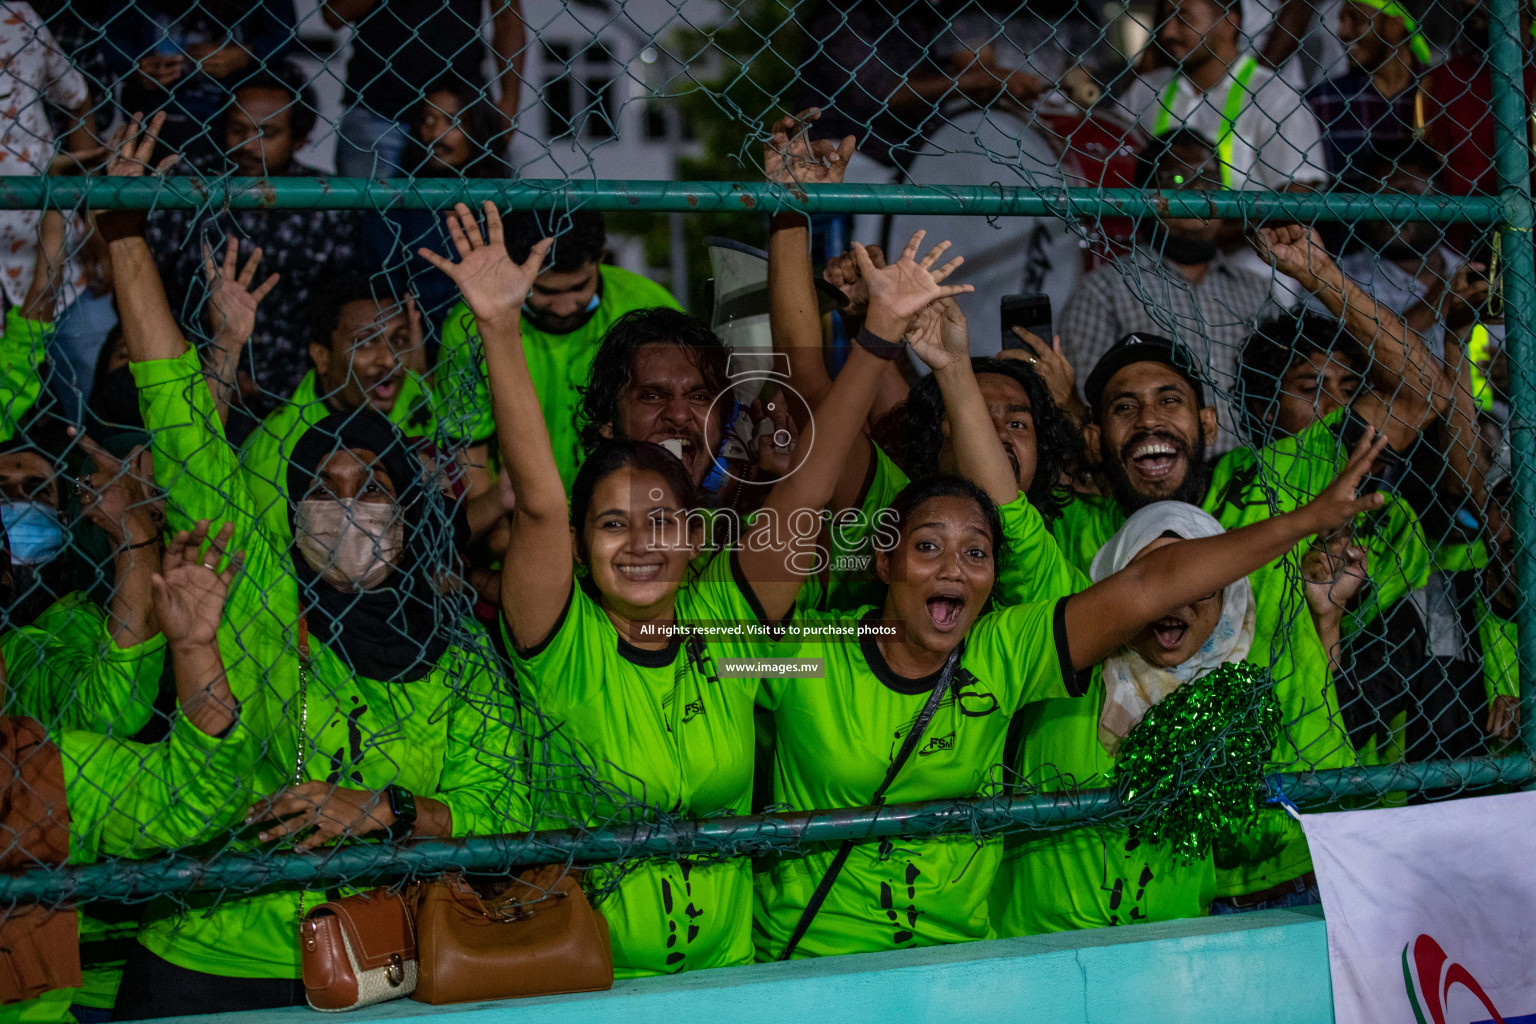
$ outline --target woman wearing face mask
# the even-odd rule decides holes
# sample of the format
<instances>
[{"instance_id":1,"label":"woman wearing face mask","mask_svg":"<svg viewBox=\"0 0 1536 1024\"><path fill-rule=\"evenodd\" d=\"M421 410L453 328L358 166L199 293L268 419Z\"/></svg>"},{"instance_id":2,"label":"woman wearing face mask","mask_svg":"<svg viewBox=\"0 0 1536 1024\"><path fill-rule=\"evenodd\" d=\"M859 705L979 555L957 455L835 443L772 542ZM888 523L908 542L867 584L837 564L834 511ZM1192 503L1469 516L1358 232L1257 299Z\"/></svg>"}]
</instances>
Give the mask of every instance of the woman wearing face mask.
<instances>
[{"instance_id":1,"label":"woman wearing face mask","mask_svg":"<svg viewBox=\"0 0 1536 1024\"><path fill-rule=\"evenodd\" d=\"M165 655L165 640L152 612L151 579L160 566L163 511L156 497L147 435L126 432L105 438L100 446L85 436L76 441L85 457L77 481L61 497L69 524L65 593L43 610L31 624L0 635L0 645L10 672L10 712L32 717L50 728L81 728L151 743L167 734L175 704L175 686Z\"/></svg>"},{"instance_id":2,"label":"woman wearing face mask","mask_svg":"<svg viewBox=\"0 0 1536 1024\"><path fill-rule=\"evenodd\" d=\"M242 717L264 748L252 788L271 797L249 811L259 845L296 841L305 849L352 837L447 837L520 831L531 817L511 706L488 639L473 618L467 598L443 579L454 538L442 491L399 431L370 410L330 416L299 438L287 475L294 541L279 544L261 527L236 454L225 441L196 353L179 332L142 231L142 218L106 218L129 352L171 529L214 514L234 520L232 546L247 553L217 634L233 693L242 703ZM304 911L326 897L289 890L222 902L212 910L153 905L127 966L115 1014L120 1020L300 1004L298 926ZM141 174L155 140L135 119L110 166L115 175Z\"/></svg>"},{"instance_id":3,"label":"woman wearing face mask","mask_svg":"<svg viewBox=\"0 0 1536 1024\"><path fill-rule=\"evenodd\" d=\"M662 811L692 818L745 813L750 807L753 762L753 708L761 680L719 676L720 658L754 658L767 644L711 627L777 624L790 610L812 555L808 545L775 545L773 523L826 505L848 446L860 430L886 365L878 353L898 354L909 317L932 300L967 289L939 284L960 262L933 269L946 244L917 259L921 233L912 239L901 259L872 281L870 328L816 411L814 441L769 495L735 551L720 552L690 577L688 563L703 543L692 480L676 453L649 443L605 442L589 454L576 478L569 507L522 345L520 307L551 243L544 239L521 267L509 259L495 207L486 203L487 239L463 204L447 221L461 261L421 254L458 282L481 330L503 463L516 495L502 584L503 627L523 685L603 780L598 794L560 784L565 814L591 823L621 821ZM648 861L629 872L602 908L610 923L616 975L632 977L751 962L752 872L747 857L722 862Z\"/></svg>"},{"instance_id":4,"label":"woman wearing face mask","mask_svg":"<svg viewBox=\"0 0 1536 1024\"><path fill-rule=\"evenodd\" d=\"M1032 701L1083 696L1083 673L1134 640L1143 629L1224 588L1292 548L1302 538L1331 529L1380 504L1380 496L1354 497L1381 445L1363 444L1334 485L1308 506L1241 530L1163 546L1076 595L983 613L1003 551L996 508L974 484L948 476L915 483L894 504L900 543L877 556L877 571L887 587L882 604L845 616L809 612L801 624L844 621L895 623L895 633L850 643L807 644L801 655L825 657L826 683L812 687L766 681L763 701L773 709L776 733L775 802L800 810L865 806L904 747L910 754L884 794L891 803L974 796L988 792L1013 713ZM873 951L993 937L988 900L1003 852L1001 836L981 843L963 835L854 845L840 868L832 850L815 850L773 864L758 886L757 947L761 959Z\"/></svg>"},{"instance_id":5,"label":"woman wearing face mask","mask_svg":"<svg viewBox=\"0 0 1536 1024\"><path fill-rule=\"evenodd\" d=\"M1085 693L1080 697L1040 701L1024 710L1021 752L1016 767L1022 781L1047 791L1108 786L1119 747L1149 709L1181 685L1246 656L1254 638L1255 616L1252 591L1245 576L1145 625L1118 652L1079 673ZM1080 828L1044 836L1011 838L992 895L993 923L999 935L1007 936L1204 916L1215 893L1215 868L1210 854L1188 862L1121 829ZM1178 502L1157 502L1134 513L1092 561L1091 579L1101 581L1179 541L1220 536L1224 531L1214 518L1196 507Z\"/></svg>"},{"instance_id":6,"label":"woman wearing face mask","mask_svg":"<svg viewBox=\"0 0 1536 1024\"><path fill-rule=\"evenodd\" d=\"M52 806L41 820L5 823L19 845L10 852L39 865L66 862L85 865L106 857L140 858L220 836L237 820L261 744L245 730L241 710L229 689L216 633L229 584L239 570L239 558L226 558L227 526L214 537L206 520L171 538L160 572L152 575L154 614L167 635L176 721L160 743L133 742L73 728L39 729L36 724L8 717L2 725L6 754L22 784L31 790L32 801L18 800L6 813L28 815L62 791L64 807ZM65 1021L108 1012L121 968L93 940L123 937L122 907L86 902L79 918L83 988L55 988L32 1000L8 1005L8 1020ZM0 687L6 683L7 663L0 659ZM108 910L111 926L92 913ZM0 600L9 581L0 572ZM0 533L0 565L4 565L4 536ZM25 921L11 923L25 931Z\"/></svg>"}]
</instances>

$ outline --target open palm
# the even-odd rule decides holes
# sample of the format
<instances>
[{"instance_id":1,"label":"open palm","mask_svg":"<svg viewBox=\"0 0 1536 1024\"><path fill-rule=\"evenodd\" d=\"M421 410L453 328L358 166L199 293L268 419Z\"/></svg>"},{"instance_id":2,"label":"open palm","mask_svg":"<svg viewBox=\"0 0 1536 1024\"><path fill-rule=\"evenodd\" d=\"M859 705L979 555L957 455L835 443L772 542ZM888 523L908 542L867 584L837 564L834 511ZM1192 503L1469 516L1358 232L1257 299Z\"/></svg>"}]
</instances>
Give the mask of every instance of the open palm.
<instances>
[{"instance_id":1,"label":"open palm","mask_svg":"<svg viewBox=\"0 0 1536 1024\"><path fill-rule=\"evenodd\" d=\"M280 277L276 272L268 276L259 287L252 288L255 273L263 255L262 247L254 248L242 270L238 265L238 240L230 237L221 266L216 266L209 250L204 251L204 269L209 288L208 313L209 324L214 334L246 340L254 330L256 315L260 303L279 281Z\"/></svg>"},{"instance_id":2,"label":"open palm","mask_svg":"<svg viewBox=\"0 0 1536 1024\"><path fill-rule=\"evenodd\" d=\"M882 337L897 338L905 334L908 321L926 306L935 301L972 291L972 285L946 285L942 284L963 262L963 257L956 257L941 266L934 267L951 243L944 241L935 246L919 261L916 256L926 232L919 230L910 239L898 260L882 268L876 268L864 246L854 242L853 250L869 292L869 327Z\"/></svg>"},{"instance_id":3,"label":"open palm","mask_svg":"<svg viewBox=\"0 0 1536 1024\"><path fill-rule=\"evenodd\" d=\"M821 116L819 108L810 108L795 115L782 118L772 126L770 137L764 148L764 170L767 181L788 184L820 184L841 183L855 148L855 138L849 135L838 142L828 139L812 140L809 136L810 125Z\"/></svg>"},{"instance_id":4,"label":"open palm","mask_svg":"<svg viewBox=\"0 0 1536 1024\"><path fill-rule=\"evenodd\" d=\"M238 559L231 559L222 573L216 568L225 560L226 548L233 531L233 525L226 523L208 546L207 552L198 557L203 545L208 539L210 523L203 519L190 531L179 531L167 545L160 572L152 578L156 614L168 642L173 645L207 645L215 641L229 587L238 569Z\"/></svg>"},{"instance_id":5,"label":"open palm","mask_svg":"<svg viewBox=\"0 0 1536 1024\"><path fill-rule=\"evenodd\" d=\"M467 205L459 203L446 215L450 236L460 259L454 262L426 248L419 249L417 253L455 282L478 321L498 321L518 316L554 240L548 237L534 245L526 261L520 265L512 260L505 247L502 219L493 202L483 203L487 228L483 235L475 216Z\"/></svg>"}]
</instances>

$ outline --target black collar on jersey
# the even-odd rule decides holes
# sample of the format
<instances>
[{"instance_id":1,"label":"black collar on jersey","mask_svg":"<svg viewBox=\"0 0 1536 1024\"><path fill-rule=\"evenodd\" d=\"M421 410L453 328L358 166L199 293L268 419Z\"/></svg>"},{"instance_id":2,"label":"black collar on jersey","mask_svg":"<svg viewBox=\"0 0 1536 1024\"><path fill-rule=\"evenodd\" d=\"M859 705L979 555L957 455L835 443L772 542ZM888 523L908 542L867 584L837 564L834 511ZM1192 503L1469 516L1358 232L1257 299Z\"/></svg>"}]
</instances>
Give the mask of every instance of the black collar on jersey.
<instances>
[{"instance_id":1,"label":"black collar on jersey","mask_svg":"<svg viewBox=\"0 0 1536 1024\"><path fill-rule=\"evenodd\" d=\"M919 696L930 693L936 686L944 666L934 672L919 678L909 678L896 673L890 666L873 636L873 630L864 630L859 642L861 650L870 669L879 681L890 690L904 695ZM862 620L868 624L878 620L878 610L871 610ZM963 654L964 638L959 643Z\"/></svg>"}]
</instances>

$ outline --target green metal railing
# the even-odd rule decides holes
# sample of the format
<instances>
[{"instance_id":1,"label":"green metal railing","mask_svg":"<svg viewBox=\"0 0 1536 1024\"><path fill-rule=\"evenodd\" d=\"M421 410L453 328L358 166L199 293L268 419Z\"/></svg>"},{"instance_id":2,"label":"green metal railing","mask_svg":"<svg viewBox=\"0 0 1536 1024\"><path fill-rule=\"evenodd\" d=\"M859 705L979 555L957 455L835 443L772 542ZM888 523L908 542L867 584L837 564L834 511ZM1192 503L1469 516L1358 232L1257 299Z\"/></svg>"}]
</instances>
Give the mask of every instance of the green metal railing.
<instances>
[{"instance_id":1,"label":"green metal railing","mask_svg":"<svg viewBox=\"0 0 1536 1024\"><path fill-rule=\"evenodd\" d=\"M1127 189L865 185L823 185L796 191L760 182L285 178L267 179L0 177L0 209L59 208L258 208L441 209L454 202L490 200L514 210L582 206L609 211L708 213L797 209L805 212L916 213L943 216L1128 216L1166 214L1257 221L1281 219L1315 221L1416 220L1496 226L1501 234L1506 344L1510 358L1518 572L1527 587L1536 587L1536 283L1528 109L1524 88L1520 0L1489 0L1498 195L1472 197L1244 192L1149 192ZM156 894L254 887L270 883L318 885L343 879L428 873L448 868L485 869L565 859L593 862L636 856L739 855L856 837L988 831L1015 824L1039 828L1110 819L1122 808L1110 789L1012 799L937 801L889 808L655 823L591 833L564 832L401 845L357 844L320 853L222 855L208 862L181 855L140 862L121 861L0 877L0 901L119 899ZM1532 785L1536 778L1536 601L1524 600L1518 613L1524 756L1461 762L1430 762L1291 774L1272 778L1298 806L1313 806L1397 790Z\"/></svg>"},{"instance_id":2,"label":"green metal railing","mask_svg":"<svg viewBox=\"0 0 1536 1024\"><path fill-rule=\"evenodd\" d=\"M590 863L651 857L728 857L799 849L806 844L907 835L978 834L1021 825L1036 830L1067 827L1088 820L1110 825L1125 809L1112 789L1097 789L1009 798L931 801L889 806L877 812L860 809L653 822L592 832L557 830L521 836L472 837L456 841L421 841L405 844L355 844L318 853L229 854L210 862L180 855L139 862L123 860L63 869L42 869L0 879L0 903L114 900L197 891L246 890L281 884L323 888L336 883L438 873L447 870L488 871L563 861ZM1465 790L1495 786L1523 786L1536 782L1536 761L1526 756L1467 762L1441 761L1271 775L1269 785L1299 807L1322 806L1347 798L1420 788Z\"/></svg>"}]
</instances>

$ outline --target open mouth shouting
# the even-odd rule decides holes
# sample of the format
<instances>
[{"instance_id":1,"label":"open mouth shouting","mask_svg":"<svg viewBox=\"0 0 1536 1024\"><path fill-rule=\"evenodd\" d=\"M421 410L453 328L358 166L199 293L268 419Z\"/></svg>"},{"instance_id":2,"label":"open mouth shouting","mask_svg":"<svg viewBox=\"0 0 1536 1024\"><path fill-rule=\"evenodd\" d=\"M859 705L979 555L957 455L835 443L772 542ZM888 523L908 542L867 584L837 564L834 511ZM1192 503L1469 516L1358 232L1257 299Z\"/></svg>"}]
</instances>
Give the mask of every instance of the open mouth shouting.
<instances>
[{"instance_id":1,"label":"open mouth shouting","mask_svg":"<svg viewBox=\"0 0 1536 1024\"><path fill-rule=\"evenodd\" d=\"M928 598L926 602L927 611L934 628L941 633L949 633L955 631L959 626L966 603L964 595L959 588L945 590Z\"/></svg>"},{"instance_id":2,"label":"open mouth shouting","mask_svg":"<svg viewBox=\"0 0 1536 1024\"><path fill-rule=\"evenodd\" d=\"M1161 650L1172 653L1178 650L1189 630L1188 623L1182 619L1173 616L1169 616L1152 623L1150 627L1152 635L1157 645Z\"/></svg>"},{"instance_id":3,"label":"open mouth shouting","mask_svg":"<svg viewBox=\"0 0 1536 1024\"><path fill-rule=\"evenodd\" d=\"M1133 474L1149 482L1168 481L1187 459L1188 446L1180 441L1161 435L1141 435L1128 442L1122 449L1122 461L1128 475Z\"/></svg>"},{"instance_id":4,"label":"open mouth shouting","mask_svg":"<svg viewBox=\"0 0 1536 1024\"><path fill-rule=\"evenodd\" d=\"M386 375L364 384L364 392L371 403L385 410L392 409L402 387L403 381L403 376L399 372Z\"/></svg>"},{"instance_id":5,"label":"open mouth shouting","mask_svg":"<svg viewBox=\"0 0 1536 1024\"><path fill-rule=\"evenodd\" d=\"M678 458L695 478L699 477L700 462L704 455L704 447L695 434L673 432L651 437L650 441L661 445Z\"/></svg>"}]
</instances>

